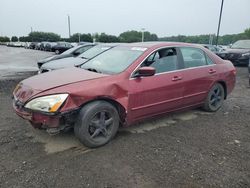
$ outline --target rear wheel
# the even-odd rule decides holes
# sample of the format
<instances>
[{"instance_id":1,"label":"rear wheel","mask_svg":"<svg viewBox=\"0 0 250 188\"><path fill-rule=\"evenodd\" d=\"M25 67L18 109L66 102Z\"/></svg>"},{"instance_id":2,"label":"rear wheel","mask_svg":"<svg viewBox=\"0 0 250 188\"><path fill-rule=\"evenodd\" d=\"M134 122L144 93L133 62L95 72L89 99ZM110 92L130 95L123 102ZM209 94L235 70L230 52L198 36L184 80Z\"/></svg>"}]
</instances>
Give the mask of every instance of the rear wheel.
<instances>
[{"instance_id":1,"label":"rear wheel","mask_svg":"<svg viewBox=\"0 0 250 188\"><path fill-rule=\"evenodd\" d=\"M225 93L224 89L222 85L218 83L216 83L210 90L207 97L205 102L204 107L205 110L210 112L214 112L220 109L223 103L225 97Z\"/></svg>"},{"instance_id":2,"label":"rear wheel","mask_svg":"<svg viewBox=\"0 0 250 188\"><path fill-rule=\"evenodd\" d=\"M78 118L74 127L74 131L77 138L78 137L81 142L88 147L94 148L97 147L104 145L110 141L115 135L116 134L119 127L119 115L115 107L111 104L105 101L96 101L88 104L83 107L80 112Z\"/></svg>"},{"instance_id":3,"label":"rear wheel","mask_svg":"<svg viewBox=\"0 0 250 188\"><path fill-rule=\"evenodd\" d=\"M55 50L55 53L58 54L61 52L59 50Z\"/></svg>"}]
</instances>

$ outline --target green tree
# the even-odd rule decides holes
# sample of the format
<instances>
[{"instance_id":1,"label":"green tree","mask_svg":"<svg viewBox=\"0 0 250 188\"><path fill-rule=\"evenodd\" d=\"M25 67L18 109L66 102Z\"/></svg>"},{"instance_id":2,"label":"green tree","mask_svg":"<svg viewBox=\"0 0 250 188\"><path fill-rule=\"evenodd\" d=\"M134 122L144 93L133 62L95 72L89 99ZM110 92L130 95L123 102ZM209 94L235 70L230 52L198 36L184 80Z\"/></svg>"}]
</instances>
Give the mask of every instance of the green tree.
<instances>
[{"instance_id":1,"label":"green tree","mask_svg":"<svg viewBox=\"0 0 250 188\"><path fill-rule=\"evenodd\" d=\"M119 37L121 42L126 42L130 43L133 42L140 42L141 40L142 35L141 34L140 32L132 30L133 31L127 31L120 34Z\"/></svg>"},{"instance_id":2,"label":"green tree","mask_svg":"<svg viewBox=\"0 0 250 188\"><path fill-rule=\"evenodd\" d=\"M121 33L119 37L121 42L126 42L130 43L131 42L141 42L142 40L142 32L137 32L139 31L131 30L133 31L128 31ZM144 33L144 41L156 41L158 40L158 36L155 34L151 34L150 32L146 31Z\"/></svg>"},{"instance_id":3,"label":"green tree","mask_svg":"<svg viewBox=\"0 0 250 188\"><path fill-rule=\"evenodd\" d=\"M12 42L17 42L18 41L18 37L16 36L12 36L11 39Z\"/></svg>"},{"instance_id":4,"label":"green tree","mask_svg":"<svg viewBox=\"0 0 250 188\"><path fill-rule=\"evenodd\" d=\"M68 41L71 42L79 42L79 34L80 36L80 41L85 42L92 42L93 40L91 34L87 33L89 34L84 34L76 33L74 34L70 37Z\"/></svg>"},{"instance_id":5,"label":"green tree","mask_svg":"<svg viewBox=\"0 0 250 188\"><path fill-rule=\"evenodd\" d=\"M29 36L32 41L37 42L48 41L53 42L60 41L61 37L60 39L60 35L50 32L33 32L29 33Z\"/></svg>"},{"instance_id":6,"label":"green tree","mask_svg":"<svg viewBox=\"0 0 250 188\"><path fill-rule=\"evenodd\" d=\"M4 37L0 36L0 42L10 42L10 38L5 36Z\"/></svg>"},{"instance_id":7,"label":"green tree","mask_svg":"<svg viewBox=\"0 0 250 188\"><path fill-rule=\"evenodd\" d=\"M210 35L206 34L208 35L189 36L177 36L165 37L158 39L161 41L169 41L182 42L197 43L204 44L209 43L209 39ZM243 32L238 34L229 34L221 36L219 36L218 44L225 45L227 45L235 42L238 40L250 39L250 27ZM214 37L214 42L215 40L215 35Z\"/></svg>"},{"instance_id":8,"label":"green tree","mask_svg":"<svg viewBox=\"0 0 250 188\"><path fill-rule=\"evenodd\" d=\"M102 33L98 36L97 40L100 42L107 43L120 42L119 38L113 35L108 35L104 33Z\"/></svg>"},{"instance_id":9,"label":"green tree","mask_svg":"<svg viewBox=\"0 0 250 188\"><path fill-rule=\"evenodd\" d=\"M250 38L250 28L249 28L245 30L244 33L249 40Z\"/></svg>"},{"instance_id":10,"label":"green tree","mask_svg":"<svg viewBox=\"0 0 250 188\"><path fill-rule=\"evenodd\" d=\"M19 37L19 41L22 42L30 42L31 40L32 39L28 36L21 36L23 37Z\"/></svg>"}]
</instances>

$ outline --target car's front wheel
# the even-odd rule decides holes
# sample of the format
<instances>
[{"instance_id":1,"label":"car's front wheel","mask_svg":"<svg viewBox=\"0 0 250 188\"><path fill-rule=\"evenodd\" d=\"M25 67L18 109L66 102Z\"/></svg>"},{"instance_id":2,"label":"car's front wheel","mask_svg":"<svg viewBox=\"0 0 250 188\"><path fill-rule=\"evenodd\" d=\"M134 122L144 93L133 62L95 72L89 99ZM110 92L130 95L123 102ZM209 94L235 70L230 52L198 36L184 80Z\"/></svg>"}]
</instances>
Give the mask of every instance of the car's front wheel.
<instances>
[{"instance_id":1,"label":"car's front wheel","mask_svg":"<svg viewBox=\"0 0 250 188\"><path fill-rule=\"evenodd\" d=\"M55 50L55 53L58 54L61 52L59 50Z\"/></svg>"},{"instance_id":2,"label":"car's front wheel","mask_svg":"<svg viewBox=\"0 0 250 188\"><path fill-rule=\"evenodd\" d=\"M225 96L225 92L223 87L220 83L216 83L210 90L207 97L205 101L204 108L205 110L210 112L214 112L220 109L223 103Z\"/></svg>"},{"instance_id":3,"label":"car's front wheel","mask_svg":"<svg viewBox=\"0 0 250 188\"><path fill-rule=\"evenodd\" d=\"M86 105L81 109L74 127L74 131L77 138L78 137L81 142L88 147L93 148L98 147L104 145L110 141L115 135L116 134L119 127L119 115L115 107L111 104L105 101L95 101Z\"/></svg>"}]
</instances>

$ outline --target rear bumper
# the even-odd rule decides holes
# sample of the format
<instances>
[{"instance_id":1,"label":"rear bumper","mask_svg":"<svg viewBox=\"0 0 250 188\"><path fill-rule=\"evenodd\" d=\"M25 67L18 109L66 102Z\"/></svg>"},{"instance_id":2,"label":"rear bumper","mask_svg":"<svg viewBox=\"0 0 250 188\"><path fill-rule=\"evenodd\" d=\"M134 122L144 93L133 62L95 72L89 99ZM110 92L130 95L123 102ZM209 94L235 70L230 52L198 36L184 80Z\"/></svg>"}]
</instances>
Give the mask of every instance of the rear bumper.
<instances>
[{"instance_id":1,"label":"rear bumper","mask_svg":"<svg viewBox=\"0 0 250 188\"><path fill-rule=\"evenodd\" d=\"M67 127L73 126L75 122L79 110L77 109L75 109L71 111L60 113L49 114L40 112L32 111L23 107L22 105L18 105L13 99L13 110L14 108L16 114L22 118L29 121L34 128L44 129L55 128L62 130Z\"/></svg>"}]
</instances>

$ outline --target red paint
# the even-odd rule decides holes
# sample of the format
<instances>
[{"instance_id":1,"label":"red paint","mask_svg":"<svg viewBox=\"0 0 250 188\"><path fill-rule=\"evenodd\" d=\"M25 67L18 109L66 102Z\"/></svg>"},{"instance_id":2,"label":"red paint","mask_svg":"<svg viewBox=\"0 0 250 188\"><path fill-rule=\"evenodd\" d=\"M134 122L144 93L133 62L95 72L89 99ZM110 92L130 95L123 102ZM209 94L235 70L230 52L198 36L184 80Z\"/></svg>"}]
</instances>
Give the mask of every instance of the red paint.
<instances>
[{"instance_id":1,"label":"red paint","mask_svg":"<svg viewBox=\"0 0 250 188\"><path fill-rule=\"evenodd\" d=\"M114 75L106 75L92 72L77 68L64 69L35 76L22 81L19 87L14 92L14 97L24 104L36 97L67 92L69 96L64 104L60 109L57 115L51 116L37 112L29 112L24 108L17 108L14 104L14 109L18 115L30 121L37 126L45 125L48 127L56 127L60 126L60 121L62 117L61 113L69 112L73 110L78 109L86 103L99 99L112 100L121 106L124 111L124 125L129 125L138 120L160 114L191 107L201 106L205 99L210 88L217 82L223 82L227 86L227 95L233 90L235 83L235 69L231 62L225 61L206 49L196 45L180 43L136 43L132 44L121 44L133 47L144 47L148 49L122 73ZM173 47L188 46L200 48L213 60L215 64L206 66L189 69L183 69L147 77L130 78L131 75L145 58L156 49L170 46Z\"/></svg>"}]
</instances>

